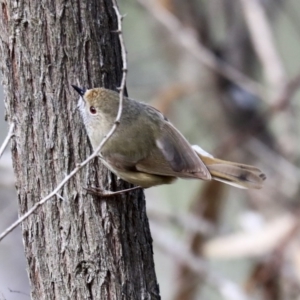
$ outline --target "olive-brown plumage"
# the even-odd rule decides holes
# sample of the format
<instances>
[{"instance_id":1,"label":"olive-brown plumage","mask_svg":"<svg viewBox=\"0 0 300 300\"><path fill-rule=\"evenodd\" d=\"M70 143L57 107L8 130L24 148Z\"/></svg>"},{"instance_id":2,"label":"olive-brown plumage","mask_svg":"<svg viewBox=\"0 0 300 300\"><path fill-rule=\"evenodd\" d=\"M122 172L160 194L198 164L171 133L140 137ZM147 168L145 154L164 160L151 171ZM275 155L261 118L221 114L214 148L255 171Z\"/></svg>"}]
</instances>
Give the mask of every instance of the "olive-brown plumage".
<instances>
[{"instance_id":1,"label":"olive-brown plumage","mask_svg":"<svg viewBox=\"0 0 300 300\"><path fill-rule=\"evenodd\" d=\"M101 150L101 158L104 164L114 173L122 179L145 188L157 185L171 183L177 178L193 178L205 180L215 179L240 188L261 188L265 175L258 169L254 167L215 159L198 146L191 146L179 131L156 109L143 103L124 97L122 113L119 126ZM95 150L114 124L119 109L119 94L111 90L100 88L85 90L72 86L81 96L78 105L90 140Z\"/></svg>"}]
</instances>

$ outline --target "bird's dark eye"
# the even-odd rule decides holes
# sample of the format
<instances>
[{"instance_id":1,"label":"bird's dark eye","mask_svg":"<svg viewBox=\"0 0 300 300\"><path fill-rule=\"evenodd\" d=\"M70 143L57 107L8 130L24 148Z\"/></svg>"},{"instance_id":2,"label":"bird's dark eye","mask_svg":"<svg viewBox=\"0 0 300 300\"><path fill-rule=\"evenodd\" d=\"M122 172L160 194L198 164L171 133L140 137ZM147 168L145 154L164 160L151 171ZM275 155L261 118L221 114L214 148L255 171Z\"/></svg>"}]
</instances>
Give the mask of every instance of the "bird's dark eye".
<instances>
[{"instance_id":1,"label":"bird's dark eye","mask_svg":"<svg viewBox=\"0 0 300 300\"><path fill-rule=\"evenodd\" d=\"M93 106L91 106L90 109L91 114L96 114L97 112L96 108Z\"/></svg>"}]
</instances>

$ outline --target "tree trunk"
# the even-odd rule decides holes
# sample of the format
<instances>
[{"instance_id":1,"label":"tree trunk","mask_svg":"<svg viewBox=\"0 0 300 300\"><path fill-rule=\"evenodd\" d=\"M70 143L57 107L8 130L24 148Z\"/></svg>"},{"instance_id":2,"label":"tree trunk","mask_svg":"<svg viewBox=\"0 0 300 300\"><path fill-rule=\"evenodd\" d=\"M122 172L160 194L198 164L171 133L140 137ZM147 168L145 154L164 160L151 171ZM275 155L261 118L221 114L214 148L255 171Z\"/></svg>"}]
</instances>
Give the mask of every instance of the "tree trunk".
<instances>
[{"instance_id":1,"label":"tree trunk","mask_svg":"<svg viewBox=\"0 0 300 300\"><path fill-rule=\"evenodd\" d=\"M52 190L74 167L92 152L82 121L76 108L78 96L70 87L72 83L90 88L101 86L114 89L120 84L122 63L117 32L117 23L111 0L65 1L27 0L19 1L7 0L0 3L0 63L4 78L6 97L7 120L16 124L15 135L12 141L12 153L19 203L19 209L21 215ZM84 187L90 185L116 189L128 188L127 184L114 178L99 162L94 160L65 185L56 197L50 200L22 224L23 236L33 299L160 299L154 268L152 242L146 213L144 196L141 191L133 192L111 199L103 199L86 194Z\"/></svg>"}]
</instances>

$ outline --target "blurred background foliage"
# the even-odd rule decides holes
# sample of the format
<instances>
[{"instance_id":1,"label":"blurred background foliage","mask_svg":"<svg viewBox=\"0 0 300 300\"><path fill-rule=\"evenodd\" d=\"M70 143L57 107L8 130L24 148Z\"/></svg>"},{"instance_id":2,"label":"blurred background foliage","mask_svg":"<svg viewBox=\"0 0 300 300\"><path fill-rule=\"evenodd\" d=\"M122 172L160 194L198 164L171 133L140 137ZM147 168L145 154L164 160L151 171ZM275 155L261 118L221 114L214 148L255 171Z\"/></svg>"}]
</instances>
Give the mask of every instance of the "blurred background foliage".
<instances>
[{"instance_id":1,"label":"blurred background foliage","mask_svg":"<svg viewBox=\"0 0 300 300\"><path fill-rule=\"evenodd\" d=\"M128 55L128 75L127 86L130 97L150 104L160 109L187 138L193 144L198 144L207 151L221 158L256 165L266 173L267 179L262 190L240 190L217 183L179 180L173 185L154 188L146 190L147 206L153 237L156 268L162 299L170 300L209 299L242 299L285 300L300 299L300 248L299 229L300 221L299 184L300 180L299 155L299 134L300 40L300 2L295 0L119 0L121 11L124 15L123 28ZM0 244L0 299L27 299L29 294L20 231L15 231ZM14 181L8 152L0 159L0 229L4 229L17 218L17 202L14 190ZM2 119L0 135L2 141L7 133L7 127ZM0 102L4 113L3 101Z\"/></svg>"}]
</instances>

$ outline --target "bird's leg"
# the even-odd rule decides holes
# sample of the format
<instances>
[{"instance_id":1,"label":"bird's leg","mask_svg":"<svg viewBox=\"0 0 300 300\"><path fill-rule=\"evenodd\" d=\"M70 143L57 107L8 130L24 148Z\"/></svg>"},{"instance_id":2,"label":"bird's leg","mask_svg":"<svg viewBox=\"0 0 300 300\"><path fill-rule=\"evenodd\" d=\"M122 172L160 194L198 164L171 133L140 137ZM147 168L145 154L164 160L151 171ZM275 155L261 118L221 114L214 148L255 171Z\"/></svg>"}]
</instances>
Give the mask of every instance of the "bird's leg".
<instances>
[{"instance_id":1,"label":"bird's leg","mask_svg":"<svg viewBox=\"0 0 300 300\"><path fill-rule=\"evenodd\" d=\"M113 191L106 190L99 188L94 187L88 188L84 188L89 194L97 196L106 197L111 197L125 193L135 190L139 189L143 189L141 188L143 187L138 186L134 187L118 191L113 192Z\"/></svg>"}]
</instances>

